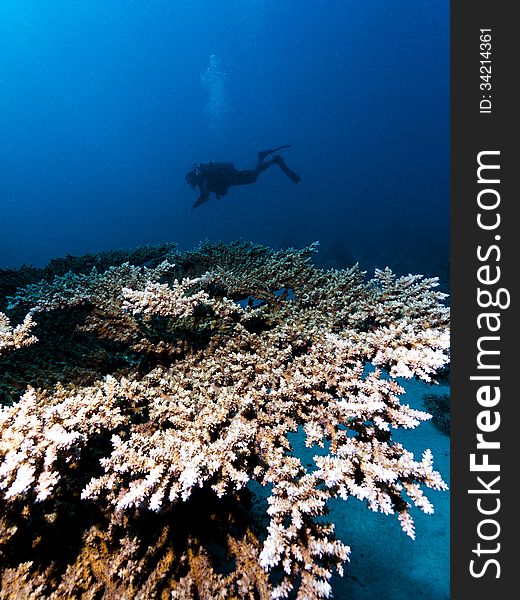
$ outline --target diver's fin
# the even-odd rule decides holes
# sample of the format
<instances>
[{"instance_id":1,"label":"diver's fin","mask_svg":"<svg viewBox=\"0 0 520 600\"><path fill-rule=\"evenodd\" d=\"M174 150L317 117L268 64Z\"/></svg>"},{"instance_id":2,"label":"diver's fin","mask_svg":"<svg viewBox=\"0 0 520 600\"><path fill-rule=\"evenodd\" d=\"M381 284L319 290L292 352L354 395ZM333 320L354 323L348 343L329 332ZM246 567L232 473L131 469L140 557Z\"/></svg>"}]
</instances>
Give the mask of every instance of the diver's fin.
<instances>
[{"instance_id":1,"label":"diver's fin","mask_svg":"<svg viewBox=\"0 0 520 600\"><path fill-rule=\"evenodd\" d=\"M298 183L301 181L301 177L298 175L287 166L285 162L281 156L277 155L274 158L279 166L286 176L290 178L294 183Z\"/></svg>"},{"instance_id":2,"label":"diver's fin","mask_svg":"<svg viewBox=\"0 0 520 600\"><path fill-rule=\"evenodd\" d=\"M286 144L288 145L283 145L276 148L270 151L270 153L273 153L279 150L291 147L293 145L291 144Z\"/></svg>"},{"instance_id":3,"label":"diver's fin","mask_svg":"<svg viewBox=\"0 0 520 600\"><path fill-rule=\"evenodd\" d=\"M272 154L277 151L283 149L293 146L290 144L286 145L283 145L276 148L272 149L265 150L258 153L258 158L260 162L264 160L269 154Z\"/></svg>"}]
</instances>

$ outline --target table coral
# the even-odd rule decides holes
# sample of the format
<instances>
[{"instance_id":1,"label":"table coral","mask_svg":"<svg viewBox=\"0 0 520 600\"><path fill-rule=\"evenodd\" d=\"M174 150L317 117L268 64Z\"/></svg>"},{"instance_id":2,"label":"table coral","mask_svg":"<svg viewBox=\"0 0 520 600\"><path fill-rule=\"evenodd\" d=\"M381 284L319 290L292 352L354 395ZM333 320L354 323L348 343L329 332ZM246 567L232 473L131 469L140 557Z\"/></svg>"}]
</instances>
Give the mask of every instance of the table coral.
<instances>
[{"instance_id":1,"label":"table coral","mask_svg":"<svg viewBox=\"0 0 520 600\"><path fill-rule=\"evenodd\" d=\"M416 536L410 506L433 513L423 488L446 489L427 449L419 460L391 438L393 429L416 427L431 416L402 404L398 377L417 377L428 382L449 360L449 314L435 280L412 275L397 277L387 268L368 280L358 268L324 271L311 265L317 244L301 250L275 251L248 243L204 244L192 252L175 252L169 246L166 259L146 265L124 263L85 272L68 272L20 287L9 299L6 314L29 315L17 329L0 313L4 367L20 380L40 344L47 354L68 345L67 368L39 359L37 378L27 381L25 393L9 399L0 412L0 486L4 515L1 524L0 550L4 567L0 597L9 598L15 588L26 597L56 598L91 597L116 598L328 598L333 594L329 581L334 570L341 572L351 550L334 536L334 526L324 521L331 498L358 498L371 510L396 515L406 535ZM291 434L301 431L308 447L321 447L310 468L292 453ZM264 516L252 510L252 485L265 489ZM52 551L59 539L62 551Z\"/></svg>"}]
</instances>

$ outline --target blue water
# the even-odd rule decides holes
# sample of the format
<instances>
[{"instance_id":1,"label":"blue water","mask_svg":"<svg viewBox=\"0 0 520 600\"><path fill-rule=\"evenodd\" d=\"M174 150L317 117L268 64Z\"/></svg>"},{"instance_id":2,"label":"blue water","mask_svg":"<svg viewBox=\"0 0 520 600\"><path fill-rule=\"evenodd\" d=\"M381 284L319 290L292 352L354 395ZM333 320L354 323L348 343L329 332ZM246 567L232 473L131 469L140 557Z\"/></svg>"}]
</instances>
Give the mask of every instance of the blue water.
<instances>
[{"instance_id":1,"label":"blue water","mask_svg":"<svg viewBox=\"0 0 520 600\"><path fill-rule=\"evenodd\" d=\"M398 269L440 273L448 262L449 142L449 1L407 0L315 0L304 3L298 0L192 0L183 3L170 0L46 0L2 0L0 7L0 175L2 206L0 221L0 266L41 265L53 256L176 240L185 249L205 238L227 240L240 238L277 246L306 244L320 239L323 262L358 260L366 266L389 264ZM277 169L266 171L255 185L231 189L227 197L191 211L196 194L184 181L184 175L194 161L234 161L238 168L252 167L258 150L286 143L294 144L283 156L303 180L297 187ZM203 80L213 54L220 66L213 92Z\"/></svg>"},{"instance_id":2,"label":"blue water","mask_svg":"<svg viewBox=\"0 0 520 600\"><path fill-rule=\"evenodd\" d=\"M302 246L320 240L322 266L344 267L355 260L367 268L389 265L401 272L424 272L447 281L449 258L449 1L420 0L190 0L182 3L174 0L1 0L0 5L0 268L44 264L52 257L170 241L188 249L204 239L230 241L238 238L276 246ZM227 196L191 210L197 195L184 181L185 172L197 161L233 161L238 168L253 167L258 150L288 143L293 146L283 152L288 165L303 178L296 186L276 168L265 171L254 185L231 189ZM425 558L420 586L432 600L447 596L446 558L438 571L430 566L431 585L422 578L428 570ZM392 585L402 600L416 597L413 574L399 574ZM429 518L442 532L447 557L447 513ZM342 589L351 595L359 584L351 578ZM365 579L357 597L370 596ZM395 571L390 568L382 578L386 587ZM349 535L348 527L340 523L337 529Z\"/></svg>"}]
</instances>

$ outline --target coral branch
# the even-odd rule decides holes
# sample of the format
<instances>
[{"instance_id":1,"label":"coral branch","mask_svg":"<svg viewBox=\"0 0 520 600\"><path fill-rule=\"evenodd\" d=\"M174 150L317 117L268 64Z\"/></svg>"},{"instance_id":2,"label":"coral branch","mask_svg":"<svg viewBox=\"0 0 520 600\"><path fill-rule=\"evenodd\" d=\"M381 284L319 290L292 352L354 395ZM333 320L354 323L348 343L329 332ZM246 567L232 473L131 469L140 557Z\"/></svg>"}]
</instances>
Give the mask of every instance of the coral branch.
<instances>
[{"instance_id":1,"label":"coral branch","mask_svg":"<svg viewBox=\"0 0 520 600\"><path fill-rule=\"evenodd\" d=\"M36 324L33 319L31 313L27 314L22 323L15 327L11 326L9 318L4 313L0 312L0 355L12 349L18 349L35 343L38 339L30 333Z\"/></svg>"}]
</instances>

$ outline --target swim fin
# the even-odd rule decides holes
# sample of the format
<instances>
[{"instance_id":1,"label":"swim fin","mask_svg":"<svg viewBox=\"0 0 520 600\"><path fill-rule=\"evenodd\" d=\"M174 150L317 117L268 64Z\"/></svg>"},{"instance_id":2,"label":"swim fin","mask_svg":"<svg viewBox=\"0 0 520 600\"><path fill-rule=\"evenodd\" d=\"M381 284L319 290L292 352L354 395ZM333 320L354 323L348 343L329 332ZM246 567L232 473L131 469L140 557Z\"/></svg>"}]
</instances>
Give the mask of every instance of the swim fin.
<instances>
[{"instance_id":1,"label":"swim fin","mask_svg":"<svg viewBox=\"0 0 520 600\"><path fill-rule=\"evenodd\" d=\"M298 183L301 181L301 177L298 175L288 167L282 157L278 155L274 157L277 163L286 176L290 178L294 183Z\"/></svg>"},{"instance_id":2,"label":"swim fin","mask_svg":"<svg viewBox=\"0 0 520 600\"><path fill-rule=\"evenodd\" d=\"M265 150L258 153L258 158L261 163L269 154L272 154L277 151L283 149L291 147L291 144L287 145L283 145L279 147L272 149Z\"/></svg>"}]
</instances>

